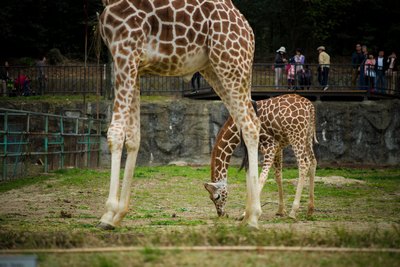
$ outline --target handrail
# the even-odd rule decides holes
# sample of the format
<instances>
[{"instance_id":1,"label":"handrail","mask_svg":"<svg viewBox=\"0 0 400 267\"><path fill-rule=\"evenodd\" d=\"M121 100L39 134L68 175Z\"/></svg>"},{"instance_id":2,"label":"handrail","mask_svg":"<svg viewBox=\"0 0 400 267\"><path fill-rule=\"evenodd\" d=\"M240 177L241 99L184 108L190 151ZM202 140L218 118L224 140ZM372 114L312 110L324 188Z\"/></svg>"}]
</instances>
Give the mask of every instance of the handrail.
<instances>
[{"instance_id":1,"label":"handrail","mask_svg":"<svg viewBox=\"0 0 400 267\"><path fill-rule=\"evenodd\" d=\"M101 141L103 120L83 117L73 117L29 111L0 108L0 169L0 180L7 180L15 178L19 176L25 176L27 171L35 165L43 165L39 167L41 172L47 172L53 169L61 169L69 166L78 167L82 167L99 166L100 162L101 148Z\"/></svg>"},{"instance_id":2,"label":"handrail","mask_svg":"<svg viewBox=\"0 0 400 267\"><path fill-rule=\"evenodd\" d=\"M5 96L22 95L24 92L23 86L15 83L15 79L21 74L23 74L30 77L30 88L36 94L40 93L53 95L60 94L97 94L98 92L105 97L112 96L113 89L112 78L111 79L112 72L110 63L101 65L89 65L85 66L79 65L53 66L46 66L42 68L45 75L45 80L38 75L38 67L15 66L11 66L8 70L10 80L5 84L0 87L0 96ZM141 95L169 95L184 94L191 91L207 89L212 89L203 78L200 82L200 88L192 88L191 82L185 83L181 77L165 77L150 75L142 75L140 79ZM364 76L370 68L368 65L366 70L361 72L357 79L357 83L352 82L352 78L354 69L352 64L336 64L330 64L330 69L328 85L330 89L341 90L370 90L377 91L371 79L364 82L359 78ZM287 80L288 76L285 67L283 70L283 75L279 77L277 86L275 83L275 72L273 63L253 63L252 89L256 91L262 90L283 89L290 87ZM399 95L400 89L399 75L395 72L386 72L386 86L376 92L390 95ZM324 88L318 83L318 64L305 64L302 67L308 66L312 74L311 79L311 84L305 88L314 89L320 89ZM294 87L306 87L299 84L299 77L296 72L300 69L295 69L294 82ZM3 65L0 70L3 74L4 67Z\"/></svg>"}]
</instances>

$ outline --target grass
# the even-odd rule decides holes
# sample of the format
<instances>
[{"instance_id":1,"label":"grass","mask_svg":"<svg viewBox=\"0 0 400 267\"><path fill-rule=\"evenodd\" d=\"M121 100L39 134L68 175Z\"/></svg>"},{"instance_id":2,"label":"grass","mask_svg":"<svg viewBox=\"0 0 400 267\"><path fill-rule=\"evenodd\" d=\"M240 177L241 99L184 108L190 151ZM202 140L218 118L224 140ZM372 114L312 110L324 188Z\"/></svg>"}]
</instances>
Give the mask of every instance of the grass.
<instances>
[{"instance_id":1,"label":"grass","mask_svg":"<svg viewBox=\"0 0 400 267\"><path fill-rule=\"evenodd\" d=\"M260 229L256 231L240 225L235 219L243 212L246 198L245 173L229 168L229 196L227 208L230 217L218 219L213 205L203 187L203 183L209 181L210 167L159 166L155 167L137 167L133 183L130 209L121 226L109 232L99 230L96 225L103 211L108 192L109 180L109 170L72 169L57 171L50 174L0 184L0 249L11 248L73 248L123 246L136 246L143 247L142 251L125 252L54 255L50 253L39 254L39 266L215 266L223 264L237 266L399 266L400 254L382 253L373 255L354 253L349 254L314 252L304 253L203 252L160 251L159 246L288 246L374 248L400 248L400 169L317 169L317 176L341 176L362 181L354 184L333 184L316 183L316 211L312 219L306 216L308 189L304 189L298 221L273 215L277 209L277 188L273 178L267 183L262 193L263 213L260 219ZM293 179L297 177L297 169L287 168L284 172L284 187L286 208L290 209L295 190Z\"/></svg>"}]
</instances>

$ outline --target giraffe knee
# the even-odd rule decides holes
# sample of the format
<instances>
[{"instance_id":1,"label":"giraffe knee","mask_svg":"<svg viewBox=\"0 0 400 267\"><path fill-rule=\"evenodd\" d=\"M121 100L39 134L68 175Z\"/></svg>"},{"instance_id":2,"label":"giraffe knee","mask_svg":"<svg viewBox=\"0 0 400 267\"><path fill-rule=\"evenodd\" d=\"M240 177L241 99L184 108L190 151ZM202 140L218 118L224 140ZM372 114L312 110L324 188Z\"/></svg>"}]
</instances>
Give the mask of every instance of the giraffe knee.
<instances>
[{"instance_id":1,"label":"giraffe knee","mask_svg":"<svg viewBox=\"0 0 400 267\"><path fill-rule=\"evenodd\" d=\"M113 133L109 131L107 136L107 140L109 148L109 149L111 152L116 151L120 151L122 150L123 142L123 137L117 134L113 134Z\"/></svg>"},{"instance_id":2,"label":"giraffe knee","mask_svg":"<svg viewBox=\"0 0 400 267\"><path fill-rule=\"evenodd\" d=\"M134 135L132 136L127 136L125 141L125 145L128 152L134 151L138 151L139 150L140 142L140 136L138 135Z\"/></svg>"}]
</instances>

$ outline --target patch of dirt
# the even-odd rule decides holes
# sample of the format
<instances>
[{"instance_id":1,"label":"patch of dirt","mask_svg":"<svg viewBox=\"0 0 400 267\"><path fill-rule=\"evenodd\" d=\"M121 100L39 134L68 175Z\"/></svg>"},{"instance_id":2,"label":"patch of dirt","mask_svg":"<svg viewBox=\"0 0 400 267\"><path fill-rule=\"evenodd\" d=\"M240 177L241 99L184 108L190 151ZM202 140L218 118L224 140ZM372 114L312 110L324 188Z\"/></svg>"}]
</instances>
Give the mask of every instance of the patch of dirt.
<instances>
[{"instance_id":1,"label":"patch of dirt","mask_svg":"<svg viewBox=\"0 0 400 267\"><path fill-rule=\"evenodd\" d=\"M356 184L361 185L366 184L366 182L362 180L347 178L340 176L332 176L322 177L316 176L314 181L317 183L321 183L329 185L341 186L348 185L352 185ZM298 178L294 179L290 179L286 180L294 185L297 185ZM307 178L305 185L306 187L308 183L308 179Z\"/></svg>"},{"instance_id":2,"label":"patch of dirt","mask_svg":"<svg viewBox=\"0 0 400 267\"><path fill-rule=\"evenodd\" d=\"M353 179L347 178L340 176L336 176L320 177L316 176L315 178L315 182L321 182L325 184L340 185L360 184L365 184L366 182L362 180Z\"/></svg>"}]
</instances>

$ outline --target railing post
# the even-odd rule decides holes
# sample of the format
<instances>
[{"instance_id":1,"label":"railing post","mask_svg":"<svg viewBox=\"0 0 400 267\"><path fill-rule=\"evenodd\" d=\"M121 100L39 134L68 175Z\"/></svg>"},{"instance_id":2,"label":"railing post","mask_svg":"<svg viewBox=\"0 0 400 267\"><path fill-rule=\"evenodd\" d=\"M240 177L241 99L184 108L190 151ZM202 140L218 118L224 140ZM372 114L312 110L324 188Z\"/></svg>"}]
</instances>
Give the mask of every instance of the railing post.
<instances>
[{"instance_id":1,"label":"railing post","mask_svg":"<svg viewBox=\"0 0 400 267\"><path fill-rule=\"evenodd\" d=\"M75 151L76 151L75 155L74 159L75 157L75 164L74 162L75 167L79 167L78 164L78 157L77 153L79 145L79 141L78 143L79 137L79 120L80 119L76 118L75 123L75 132L77 139L75 143Z\"/></svg>"},{"instance_id":2,"label":"railing post","mask_svg":"<svg viewBox=\"0 0 400 267\"><path fill-rule=\"evenodd\" d=\"M45 132L44 145L45 155L45 159L44 166L45 164L44 172L47 173L48 173L49 168L48 165L48 138L49 120L49 116L46 115L45 118Z\"/></svg>"},{"instance_id":3,"label":"railing post","mask_svg":"<svg viewBox=\"0 0 400 267\"><path fill-rule=\"evenodd\" d=\"M85 138L87 142L87 162L86 167L90 167L91 159L91 145L90 134L92 123L92 119L90 118L88 122L88 127L87 138Z\"/></svg>"},{"instance_id":4,"label":"railing post","mask_svg":"<svg viewBox=\"0 0 400 267\"><path fill-rule=\"evenodd\" d=\"M65 142L64 141L64 127L63 118L61 115L60 120L60 146L61 152L60 163L60 167L63 168L64 168L64 159L65 155L64 146Z\"/></svg>"},{"instance_id":5,"label":"railing post","mask_svg":"<svg viewBox=\"0 0 400 267\"><path fill-rule=\"evenodd\" d=\"M5 180L7 177L8 170L7 169L7 159L8 147L7 143L8 135L8 113L9 112L5 111L4 116L4 134L3 138L4 152L3 169L3 179Z\"/></svg>"},{"instance_id":6,"label":"railing post","mask_svg":"<svg viewBox=\"0 0 400 267\"><path fill-rule=\"evenodd\" d=\"M97 120L97 126L98 124L97 131L97 135L98 145L97 152L98 150L97 155L97 167L101 166L100 165L101 159L100 161L101 153L101 131L102 127L101 127L102 125L100 120Z\"/></svg>"}]
</instances>

